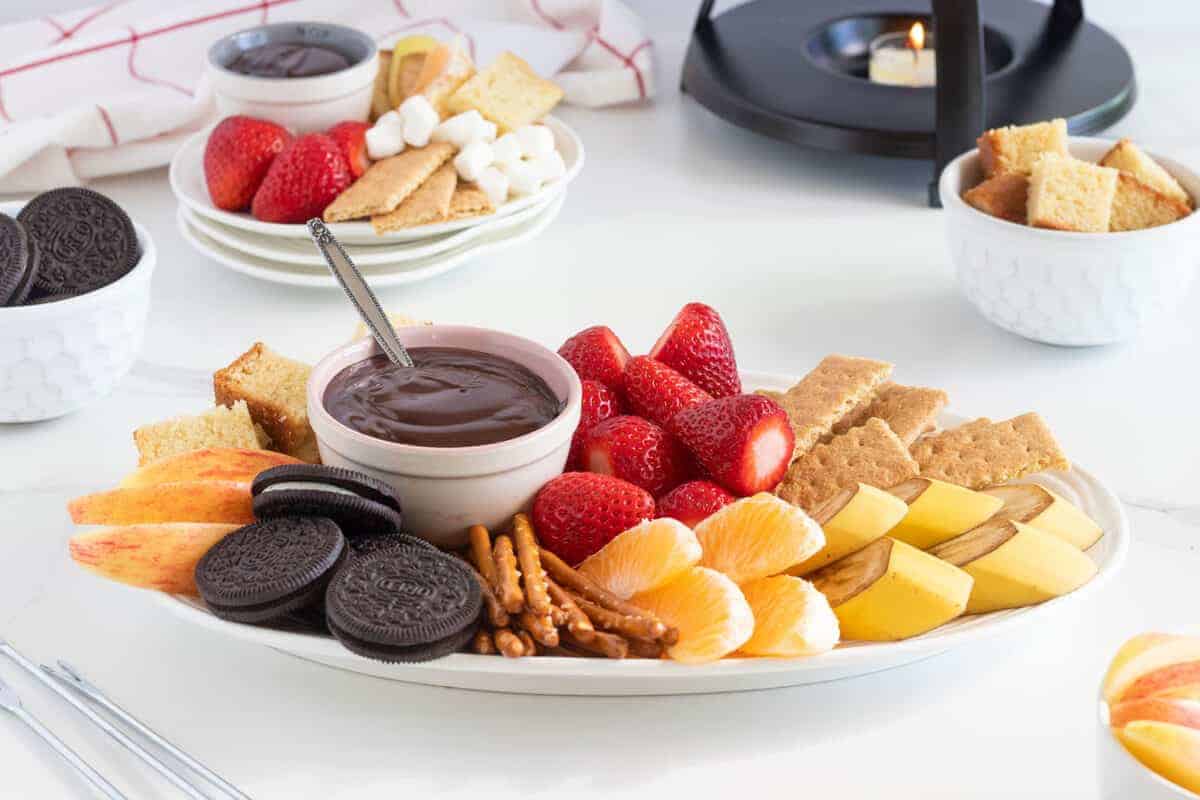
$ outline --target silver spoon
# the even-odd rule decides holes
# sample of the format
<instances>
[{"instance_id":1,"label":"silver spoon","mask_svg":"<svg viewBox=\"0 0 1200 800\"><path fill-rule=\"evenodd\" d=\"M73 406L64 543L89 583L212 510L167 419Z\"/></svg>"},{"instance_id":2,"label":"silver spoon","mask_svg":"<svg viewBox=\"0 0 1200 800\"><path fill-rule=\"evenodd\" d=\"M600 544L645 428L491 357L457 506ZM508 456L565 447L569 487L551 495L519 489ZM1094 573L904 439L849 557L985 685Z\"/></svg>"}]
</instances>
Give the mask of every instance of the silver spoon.
<instances>
[{"instance_id":1,"label":"silver spoon","mask_svg":"<svg viewBox=\"0 0 1200 800\"><path fill-rule=\"evenodd\" d=\"M375 341L391 362L398 366L410 368L414 367L414 362L396 335L395 331L371 289L338 241L320 219L313 218L306 223L314 243L323 256L330 270L338 281L372 335Z\"/></svg>"}]
</instances>

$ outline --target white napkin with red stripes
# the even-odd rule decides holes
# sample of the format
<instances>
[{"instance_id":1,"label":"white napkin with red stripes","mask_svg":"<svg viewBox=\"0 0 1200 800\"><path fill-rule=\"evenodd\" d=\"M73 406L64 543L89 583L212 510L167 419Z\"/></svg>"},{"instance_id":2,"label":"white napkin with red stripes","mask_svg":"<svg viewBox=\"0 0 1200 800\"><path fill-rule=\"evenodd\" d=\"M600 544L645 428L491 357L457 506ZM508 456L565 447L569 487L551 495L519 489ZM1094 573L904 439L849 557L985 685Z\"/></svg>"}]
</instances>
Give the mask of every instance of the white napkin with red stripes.
<instances>
[{"instance_id":1,"label":"white napkin with red stripes","mask_svg":"<svg viewBox=\"0 0 1200 800\"><path fill-rule=\"evenodd\" d=\"M372 34L383 47L410 33L426 33L444 39L459 32L466 37L477 63L484 66L505 49L518 53L540 74L553 77L565 90L566 102L595 107L643 100L654 95L652 47L636 14L618 0L248 0L202 0L165 4L157 0L115 0L86 9L0 26L0 193L28 192L166 164L184 138L213 121L216 113L203 71L208 47L219 37L266 22L310 20L346 23Z\"/></svg>"}]
</instances>

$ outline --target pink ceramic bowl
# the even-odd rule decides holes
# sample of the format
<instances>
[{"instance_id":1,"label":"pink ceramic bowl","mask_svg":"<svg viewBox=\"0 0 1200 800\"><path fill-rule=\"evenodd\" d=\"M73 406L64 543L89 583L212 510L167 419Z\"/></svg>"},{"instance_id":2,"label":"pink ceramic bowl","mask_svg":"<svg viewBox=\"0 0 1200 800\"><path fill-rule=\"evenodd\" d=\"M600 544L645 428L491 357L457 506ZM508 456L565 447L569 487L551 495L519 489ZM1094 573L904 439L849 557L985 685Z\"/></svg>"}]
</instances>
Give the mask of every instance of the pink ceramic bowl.
<instances>
[{"instance_id":1,"label":"pink ceramic bowl","mask_svg":"<svg viewBox=\"0 0 1200 800\"><path fill-rule=\"evenodd\" d=\"M400 340L406 347L439 346L471 349L504 356L525 366L538 375L565 404L564 410L545 427L520 437L490 445L455 448L428 447L400 444L372 438L349 428L334 419L324 407L323 398L327 385L340 370L379 352L371 338L344 345L325 357L312 371L307 388L308 413L324 464L357 470L384 480L399 491L407 528L441 547L464 546L468 527L477 523L492 529L504 526L515 513L527 509L541 486L563 470L581 411L581 384L572 367L556 353L532 341L506 333L473 327L437 325L396 329Z\"/></svg>"}]
</instances>

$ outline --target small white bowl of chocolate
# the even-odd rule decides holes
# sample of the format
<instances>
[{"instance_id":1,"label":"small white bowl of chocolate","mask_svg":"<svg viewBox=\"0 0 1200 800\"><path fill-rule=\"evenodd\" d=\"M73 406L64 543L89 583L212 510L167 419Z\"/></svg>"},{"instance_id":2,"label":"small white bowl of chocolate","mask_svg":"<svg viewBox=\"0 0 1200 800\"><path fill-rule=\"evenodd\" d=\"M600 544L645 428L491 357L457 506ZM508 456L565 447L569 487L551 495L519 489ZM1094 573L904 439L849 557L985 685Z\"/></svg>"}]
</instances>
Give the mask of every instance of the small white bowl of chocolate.
<instances>
[{"instance_id":1,"label":"small white bowl of chocolate","mask_svg":"<svg viewBox=\"0 0 1200 800\"><path fill-rule=\"evenodd\" d=\"M1200 192L1200 175L1174 160L1144 151L1134 140L1068 137L1065 120L1060 120L988 130L979 138L979 147L954 159L941 174L938 187L945 208L948 243L960 286L969 301L991 322L1023 337L1050 344L1076 346L1108 344L1127 340L1173 316L1196 273L1200 220L1193 212Z\"/></svg>"}]
</instances>

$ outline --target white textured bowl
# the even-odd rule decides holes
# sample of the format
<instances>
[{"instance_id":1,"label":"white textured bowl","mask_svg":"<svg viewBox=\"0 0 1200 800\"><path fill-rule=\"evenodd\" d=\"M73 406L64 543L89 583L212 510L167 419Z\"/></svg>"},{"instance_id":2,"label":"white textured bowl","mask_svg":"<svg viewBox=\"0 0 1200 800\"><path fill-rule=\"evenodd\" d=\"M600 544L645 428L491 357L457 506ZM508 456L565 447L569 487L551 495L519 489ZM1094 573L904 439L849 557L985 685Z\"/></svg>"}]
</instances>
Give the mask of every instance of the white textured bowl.
<instances>
[{"instance_id":1,"label":"white textured bowl","mask_svg":"<svg viewBox=\"0 0 1200 800\"><path fill-rule=\"evenodd\" d=\"M530 369L544 380L566 407L554 420L536 431L496 444L459 448L414 446L380 440L355 431L334 419L322 402L327 385L342 369L379 352L371 339L350 343L332 352L314 367L307 386L307 408L324 464L365 472L389 483L399 492L406 528L440 546L451 548L464 546L468 527L477 523L492 529L505 525L515 513L527 509L538 489L564 469L572 437L580 419L582 386L573 368L556 353L529 339L471 326L433 326L398 328L397 335L405 347L439 346L471 349L504 356Z\"/></svg>"},{"instance_id":2,"label":"white textured bowl","mask_svg":"<svg viewBox=\"0 0 1200 800\"><path fill-rule=\"evenodd\" d=\"M29 422L60 417L108 394L131 368L141 347L150 300L150 281L156 262L156 250L147 230L133 222L142 253L134 269L115 282L96 291L52 303L14 307L0 307L0 423ZM15 216L24 203L2 203L0 211Z\"/></svg>"},{"instance_id":3,"label":"white textured bowl","mask_svg":"<svg viewBox=\"0 0 1200 800\"><path fill-rule=\"evenodd\" d=\"M1130 339L1152 324L1171 316L1182 301L1200 263L1200 214L1195 213L1177 222L1145 230L1118 233L1088 234L1036 229L994 218L964 203L960 194L983 180L977 149L953 159L938 179L950 251L960 287L969 301L992 323L1026 338L1051 344L1077 346L1108 344ZM1096 163L1116 142L1110 139L1072 138L1069 145L1073 156ZM1152 154L1195 198L1200 198L1200 179L1194 171L1171 159Z\"/></svg>"},{"instance_id":4,"label":"white textured bowl","mask_svg":"<svg viewBox=\"0 0 1200 800\"><path fill-rule=\"evenodd\" d=\"M210 48L206 71L220 117L242 114L275 122L299 134L325 130L339 122L347 120L366 121L369 112L378 65L378 50L373 40L365 33L338 25L308 22L289 22L261 26L222 38ZM331 44L342 50L359 54L359 59L345 69L319 76L295 78L265 78L235 73L224 66L230 54L238 50L270 42Z\"/></svg>"},{"instance_id":5,"label":"white textured bowl","mask_svg":"<svg viewBox=\"0 0 1200 800\"><path fill-rule=\"evenodd\" d=\"M1109 708L1101 693L1098 703L1097 748L1097 765L1100 793L1100 800L1200 800L1200 796L1169 781L1151 770L1135 758L1120 742L1109 725Z\"/></svg>"}]
</instances>

